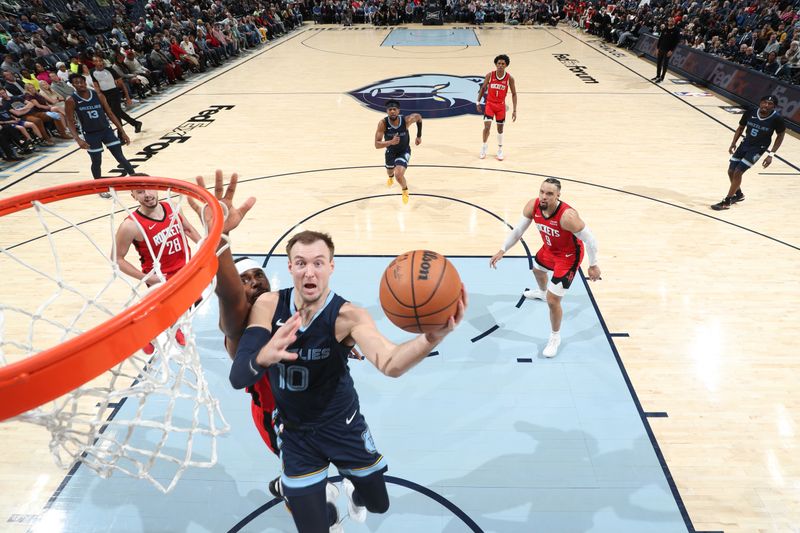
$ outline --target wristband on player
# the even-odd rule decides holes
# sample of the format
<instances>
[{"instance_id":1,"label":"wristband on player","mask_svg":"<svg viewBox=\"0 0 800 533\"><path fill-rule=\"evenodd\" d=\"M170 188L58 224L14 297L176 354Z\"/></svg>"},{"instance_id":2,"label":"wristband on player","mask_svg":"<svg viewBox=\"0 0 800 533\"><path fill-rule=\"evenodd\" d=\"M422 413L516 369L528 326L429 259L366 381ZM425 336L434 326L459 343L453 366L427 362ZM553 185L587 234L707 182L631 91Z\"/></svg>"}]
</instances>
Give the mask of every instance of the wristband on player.
<instances>
[{"instance_id":1,"label":"wristband on player","mask_svg":"<svg viewBox=\"0 0 800 533\"><path fill-rule=\"evenodd\" d=\"M767 157L772 157L774 156L774 152L772 151L767 151L766 154L767 152Z\"/></svg>"},{"instance_id":2,"label":"wristband on player","mask_svg":"<svg viewBox=\"0 0 800 533\"><path fill-rule=\"evenodd\" d=\"M423 137L422 136L422 122L421 120L416 122L417 129L417 133L416 137L419 138Z\"/></svg>"}]
</instances>

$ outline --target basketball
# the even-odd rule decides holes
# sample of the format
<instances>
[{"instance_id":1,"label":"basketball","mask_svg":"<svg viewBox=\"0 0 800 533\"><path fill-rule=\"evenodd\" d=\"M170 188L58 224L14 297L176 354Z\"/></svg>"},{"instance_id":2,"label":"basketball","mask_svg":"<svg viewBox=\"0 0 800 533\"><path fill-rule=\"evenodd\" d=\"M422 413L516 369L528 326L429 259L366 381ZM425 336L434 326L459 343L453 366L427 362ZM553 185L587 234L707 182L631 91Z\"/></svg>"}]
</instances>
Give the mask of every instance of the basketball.
<instances>
[{"instance_id":1,"label":"basketball","mask_svg":"<svg viewBox=\"0 0 800 533\"><path fill-rule=\"evenodd\" d=\"M456 314L461 292L461 279L456 269L444 255L428 250L416 250L404 253L393 260L385 270L380 283L380 301L382 309L391 322L403 330L413 333L422 333L437 330L446 325L450 317Z\"/></svg>"}]
</instances>

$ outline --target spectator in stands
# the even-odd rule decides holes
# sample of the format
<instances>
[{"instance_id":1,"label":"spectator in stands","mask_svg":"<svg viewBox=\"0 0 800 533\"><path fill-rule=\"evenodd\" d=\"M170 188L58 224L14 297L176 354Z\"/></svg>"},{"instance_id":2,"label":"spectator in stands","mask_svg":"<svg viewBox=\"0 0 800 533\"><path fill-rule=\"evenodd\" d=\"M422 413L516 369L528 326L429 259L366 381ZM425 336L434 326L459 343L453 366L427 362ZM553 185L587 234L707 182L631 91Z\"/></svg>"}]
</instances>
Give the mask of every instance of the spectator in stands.
<instances>
[{"instance_id":1,"label":"spectator in stands","mask_svg":"<svg viewBox=\"0 0 800 533\"><path fill-rule=\"evenodd\" d=\"M72 74L67 68L63 61L59 61L56 65L56 77L65 83L69 83L69 75ZM50 79L52 83L53 76L52 78L52 72L51 72Z\"/></svg>"},{"instance_id":2,"label":"spectator in stands","mask_svg":"<svg viewBox=\"0 0 800 533\"><path fill-rule=\"evenodd\" d=\"M52 106L58 107L60 111L63 111L64 107L65 96L63 96L58 92L54 90L48 81L40 81L40 87L39 94Z\"/></svg>"},{"instance_id":3,"label":"spectator in stands","mask_svg":"<svg viewBox=\"0 0 800 533\"><path fill-rule=\"evenodd\" d=\"M22 37L20 34L15 34L12 38L6 45L7 50L16 56L21 57L23 51L28 50L28 47L26 46Z\"/></svg>"},{"instance_id":4,"label":"spectator in stands","mask_svg":"<svg viewBox=\"0 0 800 533\"><path fill-rule=\"evenodd\" d=\"M697 35L694 40L694 41L691 46L694 49L701 51L705 51L705 43L702 36L701 35Z\"/></svg>"},{"instance_id":5,"label":"spectator in stands","mask_svg":"<svg viewBox=\"0 0 800 533\"><path fill-rule=\"evenodd\" d=\"M733 61L739 52L739 47L736 43L736 37L730 37L721 52L722 56L727 59Z\"/></svg>"},{"instance_id":6,"label":"spectator in stands","mask_svg":"<svg viewBox=\"0 0 800 533\"><path fill-rule=\"evenodd\" d=\"M82 63L78 56L79 55L73 55L70 59L69 69L71 73L80 73L82 69Z\"/></svg>"},{"instance_id":7,"label":"spectator in stands","mask_svg":"<svg viewBox=\"0 0 800 533\"><path fill-rule=\"evenodd\" d=\"M34 53L36 57L42 57L47 56L53 54L53 52L50 47L49 47L40 39L33 39L34 49Z\"/></svg>"},{"instance_id":8,"label":"spectator in stands","mask_svg":"<svg viewBox=\"0 0 800 533\"><path fill-rule=\"evenodd\" d=\"M17 121L17 128L27 140L36 143L43 143L50 146L54 144L42 121L36 117L27 115L33 109L33 105L24 101L24 97L20 96L12 96L3 89L0 89L0 111L4 111L10 113ZM35 139L31 138L25 130L27 128L31 129L36 137Z\"/></svg>"},{"instance_id":9,"label":"spectator in stands","mask_svg":"<svg viewBox=\"0 0 800 533\"><path fill-rule=\"evenodd\" d=\"M157 93L160 87L161 79L143 65L137 58L135 50L129 48L125 55L124 64L129 71L139 76L145 77L148 81L148 83L152 90Z\"/></svg>"},{"instance_id":10,"label":"spectator in stands","mask_svg":"<svg viewBox=\"0 0 800 533\"><path fill-rule=\"evenodd\" d=\"M24 93L24 84L15 74L7 70L3 72L3 88L12 96L22 96Z\"/></svg>"},{"instance_id":11,"label":"spectator in stands","mask_svg":"<svg viewBox=\"0 0 800 533\"><path fill-rule=\"evenodd\" d=\"M6 54L3 61L0 65L0 70L5 71L9 71L16 75L20 74L20 67L16 62L13 55L9 54Z\"/></svg>"},{"instance_id":12,"label":"spectator in stands","mask_svg":"<svg viewBox=\"0 0 800 533\"><path fill-rule=\"evenodd\" d=\"M20 27L24 30L29 33L34 33L39 31L42 29L35 23L30 21L28 17L23 14L20 18Z\"/></svg>"},{"instance_id":13,"label":"spectator in stands","mask_svg":"<svg viewBox=\"0 0 800 533\"><path fill-rule=\"evenodd\" d=\"M50 77L48 72L43 64L39 62L36 62L35 65L36 78L39 82L44 81L49 81Z\"/></svg>"},{"instance_id":14,"label":"spectator in stands","mask_svg":"<svg viewBox=\"0 0 800 533\"><path fill-rule=\"evenodd\" d=\"M706 52L716 55L721 55L723 50L723 46L719 36L715 35L712 38L706 50Z\"/></svg>"},{"instance_id":15,"label":"spectator in stands","mask_svg":"<svg viewBox=\"0 0 800 533\"><path fill-rule=\"evenodd\" d=\"M761 69L765 74L772 76L776 76L781 66L780 62L777 59L777 53L773 51L768 53L766 62L763 65Z\"/></svg>"},{"instance_id":16,"label":"spectator in stands","mask_svg":"<svg viewBox=\"0 0 800 533\"><path fill-rule=\"evenodd\" d=\"M19 119L8 111L4 106L0 105L0 135L3 139L2 150L4 155L3 159L12 162L21 160L17 154L28 154L35 150L35 144L33 140L30 136L25 126L26 122ZM16 151L12 142L17 145ZM36 126L30 124L32 129ZM2 104L2 98L0 98L0 104Z\"/></svg>"},{"instance_id":17,"label":"spectator in stands","mask_svg":"<svg viewBox=\"0 0 800 533\"><path fill-rule=\"evenodd\" d=\"M152 50L149 57L150 63L155 71L162 73L166 76L169 84L174 84L178 81L185 81L183 77L183 70L181 66L175 62L161 51L161 44L154 41Z\"/></svg>"},{"instance_id":18,"label":"spectator in stands","mask_svg":"<svg viewBox=\"0 0 800 533\"><path fill-rule=\"evenodd\" d=\"M754 69L760 69L761 62L755 54L754 51L755 50L753 46L748 46L745 51L745 55L741 58L740 57L739 63L750 67Z\"/></svg>"},{"instance_id":19,"label":"spectator in stands","mask_svg":"<svg viewBox=\"0 0 800 533\"><path fill-rule=\"evenodd\" d=\"M781 46L780 41L779 43L777 33L773 32L769 34L768 41L766 45L763 50L763 54L767 55L773 52L777 55L779 53Z\"/></svg>"},{"instance_id":20,"label":"spectator in stands","mask_svg":"<svg viewBox=\"0 0 800 533\"><path fill-rule=\"evenodd\" d=\"M204 55L201 55L198 50L196 50L188 34L183 36L183 38L180 44L181 49L185 51L188 58L193 58L189 60L199 66L201 72L205 72L206 68L206 61Z\"/></svg>"},{"instance_id":21,"label":"spectator in stands","mask_svg":"<svg viewBox=\"0 0 800 533\"><path fill-rule=\"evenodd\" d=\"M783 56L782 60L782 64L786 67L796 69L800 66L800 41L795 40L791 41L790 45Z\"/></svg>"},{"instance_id":22,"label":"spectator in stands","mask_svg":"<svg viewBox=\"0 0 800 533\"><path fill-rule=\"evenodd\" d=\"M74 91L73 87L66 82L62 81L57 74L51 72L50 88L65 100L67 97L71 96Z\"/></svg>"},{"instance_id":23,"label":"spectator in stands","mask_svg":"<svg viewBox=\"0 0 800 533\"><path fill-rule=\"evenodd\" d=\"M31 108L26 116L26 120L32 120L31 117L39 118L46 129L49 124L54 126L58 132L60 138L65 139L72 139L66 133L64 117L62 111L48 102L32 85L27 85L25 94L23 97L25 102L30 104Z\"/></svg>"},{"instance_id":24,"label":"spectator in stands","mask_svg":"<svg viewBox=\"0 0 800 533\"><path fill-rule=\"evenodd\" d=\"M39 80L27 69L23 68L20 74L20 78L23 83L27 85L33 85L38 92L39 86Z\"/></svg>"}]
</instances>

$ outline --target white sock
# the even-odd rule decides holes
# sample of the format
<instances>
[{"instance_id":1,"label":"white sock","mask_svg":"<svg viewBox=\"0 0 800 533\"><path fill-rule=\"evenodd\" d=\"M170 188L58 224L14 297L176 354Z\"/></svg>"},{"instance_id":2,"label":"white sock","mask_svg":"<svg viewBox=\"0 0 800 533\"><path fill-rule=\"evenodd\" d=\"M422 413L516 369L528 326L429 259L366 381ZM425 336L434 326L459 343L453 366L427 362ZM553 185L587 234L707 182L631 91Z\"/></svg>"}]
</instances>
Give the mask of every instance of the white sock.
<instances>
[{"instance_id":1,"label":"white sock","mask_svg":"<svg viewBox=\"0 0 800 533\"><path fill-rule=\"evenodd\" d=\"M500 133L497 135L498 145L500 147L502 147L503 143L503 135L504 134Z\"/></svg>"},{"instance_id":2,"label":"white sock","mask_svg":"<svg viewBox=\"0 0 800 533\"><path fill-rule=\"evenodd\" d=\"M488 149L488 143L484 142L482 145L482 147L484 150Z\"/></svg>"},{"instance_id":3,"label":"white sock","mask_svg":"<svg viewBox=\"0 0 800 533\"><path fill-rule=\"evenodd\" d=\"M560 331L551 331L551 335L552 337L556 337L560 338Z\"/></svg>"}]
</instances>

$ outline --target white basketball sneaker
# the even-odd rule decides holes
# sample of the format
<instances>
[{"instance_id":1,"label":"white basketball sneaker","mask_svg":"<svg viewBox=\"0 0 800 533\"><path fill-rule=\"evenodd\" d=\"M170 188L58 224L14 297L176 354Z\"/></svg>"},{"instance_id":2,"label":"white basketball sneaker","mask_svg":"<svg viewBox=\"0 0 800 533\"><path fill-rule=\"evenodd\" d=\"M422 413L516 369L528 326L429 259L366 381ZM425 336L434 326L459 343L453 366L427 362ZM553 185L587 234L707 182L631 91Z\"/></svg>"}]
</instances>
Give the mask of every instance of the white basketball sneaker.
<instances>
[{"instance_id":1,"label":"white basketball sneaker","mask_svg":"<svg viewBox=\"0 0 800 533\"><path fill-rule=\"evenodd\" d=\"M348 500L348 511L350 519L359 523L365 523L367 512L366 506L359 506L354 503L353 496L355 488L351 481L346 478L342 481L342 485Z\"/></svg>"},{"instance_id":2,"label":"white basketball sneaker","mask_svg":"<svg viewBox=\"0 0 800 533\"><path fill-rule=\"evenodd\" d=\"M499 147L497 153L497 159L501 161L504 159L504 155L503 152L502 147Z\"/></svg>"},{"instance_id":3,"label":"white basketball sneaker","mask_svg":"<svg viewBox=\"0 0 800 533\"><path fill-rule=\"evenodd\" d=\"M544 357L548 358L552 358L556 356L561 341L559 333L551 333L549 338L548 343L542 352Z\"/></svg>"},{"instance_id":4,"label":"white basketball sneaker","mask_svg":"<svg viewBox=\"0 0 800 533\"><path fill-rule=\"evenodd\" d=\"M546 291L539 289L530 289L523 292L523 296L528 299L535 300L539 300L546 301Z\"/></svg>"},{"instance_id":5,"label":"white basketball sneaker","mask_svg":"<svg viewBox=\"0 0 800 533\"><path fill-rule=\"evenodd\" d=\"M481 159L485 159L487 152L487 147L485 144L481 149L479 154L479 158Z\"/></svg>"},{"instance_id":6,"label":"white basketball sneaker","mask_svg":"<svg viewBox=\"0 0 800 533\"><path fill-rule=\"evenodd\" d=\"M329 533L344 533L344 530L341 519L338 514L338 509L335 505L340 493L338 488L332 483L328 482L326 486L326 502L328 506L333 514L334 521L329 529Z\"/></svg>"}]
</instances>

